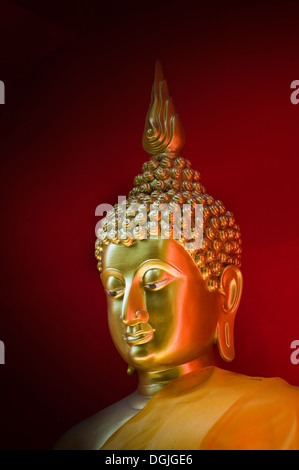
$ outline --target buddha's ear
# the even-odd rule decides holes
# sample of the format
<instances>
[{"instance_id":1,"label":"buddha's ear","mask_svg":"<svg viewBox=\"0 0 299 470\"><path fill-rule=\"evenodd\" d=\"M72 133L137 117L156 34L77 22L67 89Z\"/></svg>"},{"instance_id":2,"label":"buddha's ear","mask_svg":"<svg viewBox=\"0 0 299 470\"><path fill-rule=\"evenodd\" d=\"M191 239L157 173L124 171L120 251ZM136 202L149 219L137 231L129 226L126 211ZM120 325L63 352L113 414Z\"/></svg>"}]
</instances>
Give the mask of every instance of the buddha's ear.
<instances>
[{"instance_id":1,"label":"buddha's ear","mask_svg":"<svg viewBox=\"0 0 299 470\"><path fill-rule=\"evenodd\" d=\"M216 340L221 357L227 361L232 361L235 355L234 340L234 326L235 316L237 312L241 298L243 283L243 279L241 271L233 265L229 265L224 270L221 277L221 311L218 319L216 333Z\"/></svg>"}]
</instances>

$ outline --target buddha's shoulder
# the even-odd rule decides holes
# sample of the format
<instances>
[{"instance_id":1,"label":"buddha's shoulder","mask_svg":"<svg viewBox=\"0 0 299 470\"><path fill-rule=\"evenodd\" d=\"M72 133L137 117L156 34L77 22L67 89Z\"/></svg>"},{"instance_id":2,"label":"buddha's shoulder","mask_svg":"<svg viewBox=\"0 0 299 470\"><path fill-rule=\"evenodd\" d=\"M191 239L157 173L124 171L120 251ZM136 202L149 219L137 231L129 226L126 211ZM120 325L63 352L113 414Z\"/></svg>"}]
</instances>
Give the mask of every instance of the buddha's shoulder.
<instances>
[{"instance_id":1,"label":"buddha's shoulder","mask_svg":"<svg viewBox=\"0 0 299 470\"><path fill-rule=\"evenodd\" d=\"M100 449L103 444L118 428L132 417L137 412L130 407L130 396L129 396L107 407L81 422L73 427L64 434L61 437L55 445L55 450L95 450Z\"/></svg>"},{"instance_id":2,"label":"buddha's shoulder","mask_svg":"<svg viewBox=\"0 0 299 470\"><path fill-rule=\"evenodd\" d=\"M299 437L299 388L291 385L281 378L252 377L240 374L220 371L217 380L223 384L222 390L218 389L219 393L224 392L221 398L225 403L226 393L235 393L234 397L229 406L222 410L214 424L207 434L202 444L202 448L209 449L265 449L269 450L292 449L298 449Z\"/></svg>"},{"instance_id":3,"label":"buddha's shoulder","mask_svg":"<svg viewBox=\"0 0 299 470\"><path fill-rule=\"evenodd\" d=\"M250 402L250 396L256 405L268 402L274 403L277 401L282 402L283 400L286 406L295 406L299 409L299 387L291 385L283 379L278 377L262 377L245 375L216 368L214 379L217 385L218 382L219 387L233 389L245 400Z\"/></svg>"}]
</instances>

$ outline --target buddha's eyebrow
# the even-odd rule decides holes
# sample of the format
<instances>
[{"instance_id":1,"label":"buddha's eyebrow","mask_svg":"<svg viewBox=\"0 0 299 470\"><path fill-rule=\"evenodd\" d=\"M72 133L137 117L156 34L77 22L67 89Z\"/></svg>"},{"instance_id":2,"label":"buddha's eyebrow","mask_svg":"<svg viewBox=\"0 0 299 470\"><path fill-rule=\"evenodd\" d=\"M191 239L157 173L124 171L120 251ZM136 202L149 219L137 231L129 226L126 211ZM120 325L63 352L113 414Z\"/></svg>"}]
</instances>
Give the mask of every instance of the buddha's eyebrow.
<instances>
[{"instance_id":1,"label":"buddha's eyebrow","mask_svg":"<svg viewBox=\"0 0 299 470\"><path fill-rule=\"evenodd\" d=\"M150 259L141 263L136 269L134 273L134 277L137 273L143 276L145 272L149 269L154 269L156 268L164 270L175 277L183 275L182 271L178 268L160 259ZM102 271L101 275L101 279L104 283L109 276L114 276L120 279L125 283L125 279L123 273L117 269L108 267Z\"/></svg>"},{"instance_id":2,"label":"buddha's eyebrow","mask_svg":"<svg viewBox=\"0 0 299 470\"><path fill-rule=\"evenodd\" d=\"M124 277L122 273L118 269L114 268L107 268L103 270L100 276L103 282L104 281L110 276L114 276L117 277L123 281L124 283Z\"/></svg>"},{"instance_id":3,"label":"buddha's eyebrow","mask_svg":"<svg viewBox=\"0 0 299 470\"><path fill-rule=\"evenodd\" d=\"M148 268L154 269L155 268L163 269L174 276L182 275L182 271L176 267L160 259L149 259L151 260L147 260L140 264L136 270L142 274L144 274Z\"/></svg>"}]
</instances>

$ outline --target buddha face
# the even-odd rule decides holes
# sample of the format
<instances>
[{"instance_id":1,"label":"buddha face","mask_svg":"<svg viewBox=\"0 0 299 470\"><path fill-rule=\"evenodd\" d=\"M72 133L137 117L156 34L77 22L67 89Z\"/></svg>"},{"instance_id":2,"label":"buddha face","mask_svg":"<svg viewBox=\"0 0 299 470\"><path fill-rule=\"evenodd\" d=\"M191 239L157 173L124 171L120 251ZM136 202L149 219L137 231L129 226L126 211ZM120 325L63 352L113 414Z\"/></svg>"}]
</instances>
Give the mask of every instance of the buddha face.
<instances>
[{"instance_id":1,"label":"buddha face","mask_svg":"<svg viewBox=\"0 0 299 470\"><path fill-rule=\"evenodd\" d=\"M209 291L197 267L191 257L176 240L147 239L128 246L111 244L106 247L103 254L103 269L101 278L107 294L108 306L108 322L113 341L120 354L127 363L137 369L150 371L166 369L184 364L199 358L210 349L215 341L217 322L221 308L221 293Z\"/></svg>"}]
</instances>

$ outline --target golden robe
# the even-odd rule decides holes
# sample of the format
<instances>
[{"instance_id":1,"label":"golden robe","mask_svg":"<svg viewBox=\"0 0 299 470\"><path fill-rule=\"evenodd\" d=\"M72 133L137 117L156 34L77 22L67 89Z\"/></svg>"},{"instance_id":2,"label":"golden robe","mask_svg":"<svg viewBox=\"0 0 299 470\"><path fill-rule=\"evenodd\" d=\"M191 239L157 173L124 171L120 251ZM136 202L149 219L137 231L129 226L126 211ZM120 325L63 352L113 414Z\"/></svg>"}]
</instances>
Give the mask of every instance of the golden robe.
<instances>
[{"instance_id":1,"label":"golden robe","mask_svg":"<svg viewBox=\"0 0 299 470\"><path fill-rule=\"evenodd\" d=\"M198 371L189 373L170 383L152 397L145 407L117 430L102 446L101 450L274 450L299 450L299 388L290 385L280 378L266 378L250 377L230 372L214 367L209 367Z\"/></svg>"}]
</instances>

